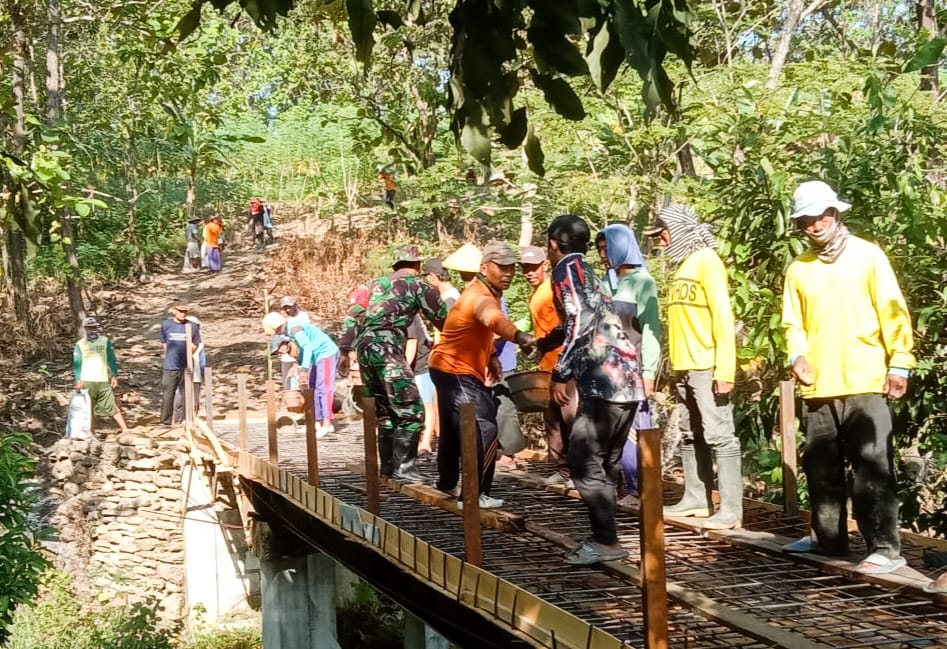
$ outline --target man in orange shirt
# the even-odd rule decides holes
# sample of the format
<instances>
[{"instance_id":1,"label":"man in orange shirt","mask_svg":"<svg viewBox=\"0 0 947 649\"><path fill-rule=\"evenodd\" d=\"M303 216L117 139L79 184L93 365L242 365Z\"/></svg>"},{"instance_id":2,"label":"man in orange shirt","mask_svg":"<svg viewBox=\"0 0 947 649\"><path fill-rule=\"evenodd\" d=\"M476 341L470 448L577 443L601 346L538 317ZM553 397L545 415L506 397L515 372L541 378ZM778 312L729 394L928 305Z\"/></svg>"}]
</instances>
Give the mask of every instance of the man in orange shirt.
<instances>
[{"instance_id":1,"label":"man in orange shirt","mask_svg":"<svg viewBox=\"0 0 947 649\"><path fill-rule=\"evenodd\" d=\"M508 288L515 272L516 257L512 247L500 241L492 241L484 247L481 264L481 276L470 282L448 315L440 339L429 359L430 372L436 388L436 396L441 427L438 451L439 489L449 493L455 489L459 480L460 438L459 410L461 405L471 403L475 405L478 436L478 468L480 476L480 508L494 508L502 506L503 500L490 497L498 446L497 411L490 385L502 375L494 341L495 335L525 347L533 345L534 336L522 332L501 312L500 299L503 291Z\"/></svg>"},{"instance_id":2,"label":"man in orange shirt","mask_svg":"<svg viewBox=\"0 0 947 649\"><path fill-rule=\"evenodd\" d=\"M384 182L384 203L387 205L393 210L395 209L394 199L396 191L396 186L394 173L383 169L379 169L378 178Z\"/></svg>"},{"instance_id":3,"label":"man in orange shirt","mask_svg":"<svg viewBox=\"0 0 947 649\"><path fill-rule=\"evenodd\" d=\"M213 273L220 272L221 268L220 245L220 239L223 229L219 217L213 216L207 219L204 228L204 240L206 248L209 271Z\"/></svg>"},{"instance_id":4,"label":"man in orange shirt","mask_svg":"<svg viewBox=\"0 0 947 649\"><path fill-rule=\"evenodd\" d=\"M546 250L537 246L528 246L521 249L521 266L526 280L534 290L529 299L529 308L534 334L539 341L559 327L561 321L555 307L551 282L546 273ZM551 398L543 416L549 460L555 463L557 470L543 482L550 485L563 485L572 488L567 460L568 444L573 422L577 414L579 402L576 386L571 382L566 384L568 395L568 404L561 405ZM542 354L539 363L539 369L551 372L557 362L562 346L560 344Z\"/></svg>"}]
</instances>

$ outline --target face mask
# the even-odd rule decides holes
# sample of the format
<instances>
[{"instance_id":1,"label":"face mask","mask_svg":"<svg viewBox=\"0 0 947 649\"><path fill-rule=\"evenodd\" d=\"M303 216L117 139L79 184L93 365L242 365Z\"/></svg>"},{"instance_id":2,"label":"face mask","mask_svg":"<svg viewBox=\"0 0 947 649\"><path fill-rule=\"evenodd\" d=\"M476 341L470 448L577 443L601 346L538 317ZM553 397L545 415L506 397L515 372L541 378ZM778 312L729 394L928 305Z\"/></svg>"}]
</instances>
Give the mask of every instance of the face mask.
<instances>
[{"instance_id":1,"label":"face mask","mask_svg":"<svg viewBox=\"0 0 947 649\"><path fill-rule=\"evenodd\" d=\"M89 331L86 335L88 340L91 341L95 341L99 336L99 332L97 331Z\"/></svg>"},{"instance_id":2,"label":"face mask","mask_svg":"<svg viewBox=\"0 0 947 649\"><path fill-rule=\"evenodd\" d=\"M839 219L833 219L831 224L818 233L813 233L805 232L806 235L815 247L823 247L833 240L837 232L839 225Z\"/></svg>"}]
</instances>

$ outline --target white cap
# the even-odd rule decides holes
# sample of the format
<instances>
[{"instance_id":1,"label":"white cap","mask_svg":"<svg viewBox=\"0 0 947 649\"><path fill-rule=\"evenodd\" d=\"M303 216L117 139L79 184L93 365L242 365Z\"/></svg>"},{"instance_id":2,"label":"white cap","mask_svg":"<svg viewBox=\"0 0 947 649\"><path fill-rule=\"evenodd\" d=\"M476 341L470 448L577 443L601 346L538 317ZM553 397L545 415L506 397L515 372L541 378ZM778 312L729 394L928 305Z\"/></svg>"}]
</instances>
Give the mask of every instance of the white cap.
<instances>
[{"instance_id":1,"label":"white cap","mask_svg":"<svg viewBox=\"0 0 947 649\"><path fill-rule=\"evenodd\" d=\"M851 205L839 200L835 191L827 183L820 181L807 181L798 186L793 195L794 211L789 217L793 219L803 216L820 216L829 208L835 208L841 213L850 209Z\"/></svg>"}]
</instances>

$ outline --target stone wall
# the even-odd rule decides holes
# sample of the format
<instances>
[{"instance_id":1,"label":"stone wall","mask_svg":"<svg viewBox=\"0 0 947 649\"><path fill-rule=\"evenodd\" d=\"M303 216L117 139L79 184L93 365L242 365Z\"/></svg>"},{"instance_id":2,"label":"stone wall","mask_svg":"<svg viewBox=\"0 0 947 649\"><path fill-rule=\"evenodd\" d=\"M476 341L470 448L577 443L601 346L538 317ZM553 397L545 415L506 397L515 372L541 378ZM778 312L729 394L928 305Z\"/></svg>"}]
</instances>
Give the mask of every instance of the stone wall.
<instances>
[{"instance_id":1,"label":"stone wall","mask_svg":"<svg viewBox=\"0 0 947 649\"><path fill-rule=\"evenodd\" d=\"M50 520L60 539L58 563L73 579L79 593L103 602L131 603L146 602L156 606L162 621L171 624L182 622L186 614L183 523L186 504L186 485L182 485L182 471L189 458L180 442L126 434L103 441L59 440L47 455L51 495L56 499L56 509Z\"/></svg>"}]
</instances>

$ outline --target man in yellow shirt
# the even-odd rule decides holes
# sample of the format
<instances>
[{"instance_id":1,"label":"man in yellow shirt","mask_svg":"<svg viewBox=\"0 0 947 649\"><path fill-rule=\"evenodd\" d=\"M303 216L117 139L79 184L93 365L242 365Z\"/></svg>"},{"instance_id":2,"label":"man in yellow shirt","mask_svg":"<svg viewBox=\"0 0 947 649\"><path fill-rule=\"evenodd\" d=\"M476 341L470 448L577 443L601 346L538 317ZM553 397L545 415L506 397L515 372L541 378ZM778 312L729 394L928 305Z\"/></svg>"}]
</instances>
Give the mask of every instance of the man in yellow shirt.
<instances>
[{"instance_id":1,"label":"man in yellow shirt","mask_svg":"<svg viewBox=\"0 0 947 649\"><path fill-rule=\"evenodd\" d=\"M830 186L820 180L801 183L794 195L793 225L807 238L810 247L790 264L785 278L783 316L789 360L804 400L802 419L806 435L803 463L810 495L814 538L805 538L784 547L791 552L819 551L832 556L848 554L846 463L852 468L851 495L853 512L869 554L856 569L865 574L884 574L903 567L898 528L898 505L893 462L892 419L886 400L899 399L907 389L909 370L914 367L912 324L898 282L884 253L876 245L850 234L840 217L851 205L840 200Z\"/></svg>"},{"instance_id":2,"label":"man in yellow shirt","mask_svg":"<svg viewBox=\"0 0 947 649\"><path fill-rule=\"evenodd\" d=\"M709 517L703 524L704 529L730 529L742 526L743 480L741 446L735 432L730 394L734 384L736 358L734 320L729 299L727 270L715 251L716 241L709 227L700 221L692 208L681 205L673 205L664 209L645 234L659 238L668 258L679 266L673 278L667 308L669 357L679 400L680 426L683 438L681 451L685 482L683 498L676 504L664 509L665 515L683 517ZM714 459L717 467L720 510L713 515L712 493Z\"/></svg>"}]
</instances>

